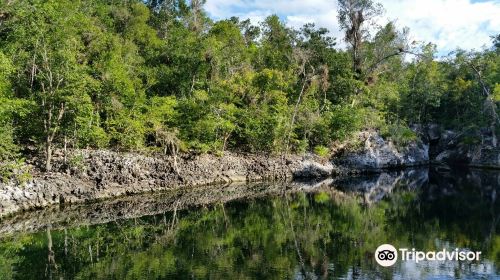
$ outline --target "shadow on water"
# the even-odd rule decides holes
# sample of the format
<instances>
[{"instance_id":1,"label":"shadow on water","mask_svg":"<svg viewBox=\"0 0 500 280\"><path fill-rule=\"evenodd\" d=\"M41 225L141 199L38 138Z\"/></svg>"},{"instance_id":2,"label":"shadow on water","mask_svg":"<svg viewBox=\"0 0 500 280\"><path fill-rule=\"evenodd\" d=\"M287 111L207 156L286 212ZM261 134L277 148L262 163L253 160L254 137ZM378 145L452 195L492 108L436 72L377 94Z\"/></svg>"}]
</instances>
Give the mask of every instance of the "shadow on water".
<instances>
[{"instance_id":1,"label":"shadow on water","mask_svg":"<svg viewBox=\"0 0 500 280\"><path fill-rule=\"evenodd\" d=\"M63 209L51 208L17 215L0 221L0 279L267 279L498 279L500 270L500 204L497 198L500 184L500 172L459 170L441 173L425 168L367 176L331 179L321 182L216 186L168 193L130 197L84 205L73 205ZM397 248L414 248L424 251L460 248L483 252L480 262L399 262L391 268L381 268L373 259L373 251L382 243L391 243Z\"/></svg>"}]
</instances>

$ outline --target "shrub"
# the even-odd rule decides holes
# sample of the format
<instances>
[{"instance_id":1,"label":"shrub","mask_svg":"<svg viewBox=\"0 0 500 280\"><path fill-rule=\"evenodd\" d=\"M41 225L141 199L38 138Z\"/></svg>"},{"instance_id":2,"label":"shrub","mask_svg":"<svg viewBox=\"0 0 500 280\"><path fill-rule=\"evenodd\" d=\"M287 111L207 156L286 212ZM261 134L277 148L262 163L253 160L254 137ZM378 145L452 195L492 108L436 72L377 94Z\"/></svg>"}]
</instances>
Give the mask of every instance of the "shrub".
<instances>
[{"instance_id":1,"label":"shrub","mask_svg":"<svg viewBox=\"0 0 500 280\"><path fill-rule=\"evenodd\" d=\"M319 156L322 157L327 157L329 155L330 151L327 147L319 145L314 147L314 153Z\"/></svg>"},{"instance_id":2,"label":"shrub","mask_svg":"<svg viewBox=\"0 0 500 280\"><path fill-rule=\"evenodd\" d=\"M329 125L330 133L332 140L337 140L342 141L346 139L350 136L355 132L360 130L362 126L362 120L361 111L357 110L357 109L350 106L336 106L329 114Z\"/></svg>"},{"instance_id":3,"label":"shrub","mask_svg":"<svg viewBox=\"0 0 500 280\"><path fill-rule=\"evenodd\" d=\"M21 185L30 179L31 179L30 169L25 163L23 159L19 159L15 160L0 162L0 180L3 182L7 182L13 180L18 184Z\"/></svg>"},{"instance_id":4,"label":"shrub","mask_svg":"<svg viewBox=\"0 0 500 280\"><path fill-rule=\"evenodd\" d=\"M391 124L381 128L381 135L385 138L391 139L395 144L402 147L406 146L412 142L417 140L417 136L416 133L411 130L411 129L404 125L396 124Z\"/></svg>"},{"instance_id":5,"label":"shrub","mask_svg":"<svg viewBox=\"0 0 500 280\"><path fill-rule=\"evenodd\" d=\"M139 150L144 147L146 130L144 123L144 120L132 116L128 116L124 113L122 113L107 121L107 125L110 137L110 144L122 149L129 150Z\"/></svg>"},{"instance_id":6,"label":"shrub","mask_svg":"<svg viewBox=\"0 0 500 280\"><path fill-rule=\"evenodd\" d=\"M79 154L77 155L75 155L69 158L68 163L69 167L78 170L84 170L85 168L84 158L83 155Z\"/></svg>"},{"instance_id":7,"label":"shrub","mask_svg":"<svg viewBox=\"0 0 500 280\"><path fill-rule=\"evenodd\" d=\"M309 143L306 138L301 140L297 139L293 139L293 137L290 141L291 149L291 151L297 154L304 154L308 149Z\"/></svg>"}]
</instances>

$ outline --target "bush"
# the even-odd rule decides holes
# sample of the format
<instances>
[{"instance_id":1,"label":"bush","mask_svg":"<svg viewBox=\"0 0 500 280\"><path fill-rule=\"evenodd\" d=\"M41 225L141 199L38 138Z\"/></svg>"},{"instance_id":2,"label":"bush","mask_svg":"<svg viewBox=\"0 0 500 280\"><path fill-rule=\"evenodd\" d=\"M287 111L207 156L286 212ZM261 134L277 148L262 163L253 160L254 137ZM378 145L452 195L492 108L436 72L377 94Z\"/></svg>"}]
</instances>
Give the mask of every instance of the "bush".
<instances>
[{"instance_id":1,"label":"bush","mask_svg":"<svg viewBox=\"0 0 500 280\"><path fill-rule=\"evenodd\" d=\"M416 133L411 130L411 129L404 125L396 124L391 124L381 128L381 134L384 138L388 138L392 140L395 144L402 147L406 146L412 142L417 140L417 136Z\"/></svg>"},{"instance_id":2,"label":"bush","mask_svg":"<svg viewBox=\"0 0 500 280\"><path fill-rule=\"evenodd\" d=\"M16 160L8 161L4 162L0 162L0 177L1 181L6 182L13 180L18 184L21 185L27 181L32 178L29 166L26 165L23 159L18 159Z\"/></svg>"},{"instance_id":3,"label":"bush","mask_svg":"<svg viewBox=\"0 0 500 280\"><path fill-rule=\"evenodd\" d=\"M13 131L10 125L3 125L1 126L0 127L0 162L2 161L6 161L11 160L18 157L18 148L13 142Z\"/></svg>"},{"instance_id":4,"label":"bush","mask_svg":"<svg viewBox=\"0 0 500 280\"><path fill-rule=\"evenodd\" d=\"M326 158L329 155L330 151L327 147L319 145L314 147L314 153L319 156L322 157Z\"/></svg>"},{"instance_id":5,"label":"bush","mask_svg":"<svg viewBox=\"0 0 500 280\"><path fill-rule=\"evenodd\" d=\"M360 130L362 126L362 119L361 112L357 109L350 106L336 106L329 114L329 125L330 133L332 140L342 141L348 138L355 132Z\"/></svg>"},{"instance_id":6,"label":"bush","mask_svg":"<svg viewBox=\"0 0 500 280\"><path fill-rule=\"evenodd\" d=\"M303 154L308 150L309 142L306 140L308 139L291 139L290 142L292 150L291 151L297 154ZM292 136L293 138L293 135Z\"/></svg>"},{"instance_id":7,"label":"bush","mask_svg":"<svg viewBox=\"0 0 500 280\"><path fill-rule=\"evenodd\" d=\"M69 158L68 162L68 166L71 168L78 170L85 170L86 167L85 164L83 155L79 154L77 155L75 155Z\"/></svg>"},{"instance_id":8,"label":"bush","mask_svg":"<svg viewBox=\"0 0 500 280\"><path fill-rule=\"evenodd\" d=\"M122 113L112 119L108 120L107 125L110 137L110 144L122 149L127 150L139 150L144 147L146 130L143 119L131 117L124 114L126 113Z\"/></svg>"}]
</instances>

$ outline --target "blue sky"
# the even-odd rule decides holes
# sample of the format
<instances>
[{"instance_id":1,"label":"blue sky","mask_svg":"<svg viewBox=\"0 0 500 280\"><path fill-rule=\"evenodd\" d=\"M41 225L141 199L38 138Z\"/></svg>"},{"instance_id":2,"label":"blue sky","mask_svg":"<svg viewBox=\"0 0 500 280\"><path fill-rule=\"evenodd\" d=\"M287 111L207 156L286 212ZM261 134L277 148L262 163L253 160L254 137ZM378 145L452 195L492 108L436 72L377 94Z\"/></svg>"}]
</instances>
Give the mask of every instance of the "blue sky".
<instances>
[{"instance_id":1,"label":"blue sky","mask_svg":"<svg viewBox=\"0 0 500 280\"><path fill-rule=\"evenodd\" d=\"M400 27L409 27L412 40L435 43L440 54L443 55L458 48L480 50L485 46L489 46L491 41L489 36L500 33L500 0L379 0L386 10L385 14L376 21L380 24L384 24L389 20L396 20L396 24ZM289 26L299 27L308 22L313 22L319 26L328 28L335 37L340 41L342 37L336 17L337 4L336 0L207 0L205 8L210 16L215 19L224 19L235 15L244 18L250 18L255 24L271 14L278 14Z\"/></svg>"}]
</instances>

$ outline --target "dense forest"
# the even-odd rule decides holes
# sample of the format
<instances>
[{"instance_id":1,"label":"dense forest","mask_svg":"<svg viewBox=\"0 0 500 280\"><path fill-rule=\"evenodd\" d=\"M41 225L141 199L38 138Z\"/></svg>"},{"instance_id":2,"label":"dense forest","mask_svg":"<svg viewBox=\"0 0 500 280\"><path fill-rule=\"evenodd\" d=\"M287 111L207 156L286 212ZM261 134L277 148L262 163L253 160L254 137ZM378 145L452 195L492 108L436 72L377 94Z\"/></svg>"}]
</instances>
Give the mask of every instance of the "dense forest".
<instances>
[{"instance_id":1,"label":"dense forest","mask_svg":"<svg viewBox=\"0 0 500 280\"><path fill-rule=\"evenodd\" d=\"M340 0L338 21L345 33L345 38L332 38L328 30L311 24L295 29L290 28L275 14L257 25L246 19L233 18L217 21L210 19L203 9L204 0L126 0L6 0L0 6L0 170L3 178L24 165L22 158L30 154L42 155L45 170L50 171L53 151L57 149L112 149L122 151L158 152L174 154L187 151L221 153L227 150L242 152L279 154L312 152L325 155L333 145L350 139L357 130L374 129L401 146L417 137L411 127L433 123L452 129L496 128L499 124L496 105L500 100L500 34L492 37L492 44L479 51L458 50L445 57L438 57L433 43L409 41L411 30L398 28L394 21L382 26L375 25L373 18L383 15L383 6L368 0Z\"/></svg>"}]
</instances>

